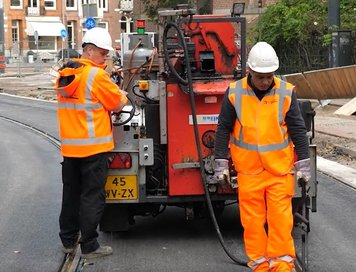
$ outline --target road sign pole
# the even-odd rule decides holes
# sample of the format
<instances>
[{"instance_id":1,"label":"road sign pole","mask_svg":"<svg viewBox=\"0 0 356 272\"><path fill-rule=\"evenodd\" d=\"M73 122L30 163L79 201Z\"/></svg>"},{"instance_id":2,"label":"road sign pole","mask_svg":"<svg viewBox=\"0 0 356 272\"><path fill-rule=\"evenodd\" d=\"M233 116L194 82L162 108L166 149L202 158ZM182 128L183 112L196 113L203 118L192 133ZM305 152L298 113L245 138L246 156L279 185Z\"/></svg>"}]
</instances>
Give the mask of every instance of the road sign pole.
<instances>
[{"instance_id":1,"label":"road sign pole","mask_svg":"<svg viewBox=\"0 0 356 272\"><path fill-rule=\"evenodd\" d=\"M38 50L38 39L39 35L37 30L35 30L34 33L34 37L36 48L36 52L37 50L36 55L36 59L35 63L38 63L39 59Z\"/></svg>"},{"instance_id":2,"label":"road sign pole","mask_svg":"<svg viewBox=\"0 0 356 272\"><path fill-rule=\"evenodd\" d=\"M67 33L66 29L62 29L60 32L62 39L62 59L64 59L64 45L66 37L67 37ZM67 58L69 58L69 53L67 53Z\"/></svg>"}]
</instances>

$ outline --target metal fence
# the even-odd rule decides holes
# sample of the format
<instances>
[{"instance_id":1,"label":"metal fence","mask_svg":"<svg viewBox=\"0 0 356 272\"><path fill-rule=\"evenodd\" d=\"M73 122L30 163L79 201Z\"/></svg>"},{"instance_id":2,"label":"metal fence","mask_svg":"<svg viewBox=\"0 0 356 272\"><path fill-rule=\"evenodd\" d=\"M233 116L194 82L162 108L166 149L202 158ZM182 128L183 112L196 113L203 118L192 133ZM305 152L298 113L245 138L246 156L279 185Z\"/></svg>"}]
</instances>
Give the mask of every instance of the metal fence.
<instances>
[{"instance_id":1,"label":"metal fence","mask_svg":"<svg viewBox=\"0 0 356 272\"><path fill-rule=\"evenodd\" d=\"M280 67L278 71L279 74L288 74L297 73L314 70L324 69L329 67L329 61L328 52L324 53L326 54L318 55L308 55L308 57L303 56L299 54L292 54L287 57L281 57L279 58L280 62Z\"/></svg>"},{"instance_id":2,"label":"metal fence","mask_svg":"<svg viewBox=\"0 0 356 272\"><path fill-rule=\"evenodd\" d=\"M274 47L278 55L280 63L280 68L277 72L280 74L288 74L328 68L336 65L330 55L333 47L323 45L322 37L315 36L310 38L306 41L300 41L296 40L287 42L282 42ZM336 48L339 54L338 57L340 60L337 66L356 64L356 35L354 32L348 44L349 45L343 44L343 47ZM340 40L340 44L346 42Z\"/></svg>"},{"instance_id":3,"label":"metal fence","mask_svg":"<svg viewBox=\"0 0 356 272\"><path fill-rule=\"evenodd\" d=\"M289 74L294 73L314 70L321 69L329 67L329 48L322 46L322 42L320 38L315 37L315 39L309 39L308 41L300 42L302 41L282 42L274 48L278 55L280 63L280 68L278 71L279 74Z\"/></svg>"}]
</instances>

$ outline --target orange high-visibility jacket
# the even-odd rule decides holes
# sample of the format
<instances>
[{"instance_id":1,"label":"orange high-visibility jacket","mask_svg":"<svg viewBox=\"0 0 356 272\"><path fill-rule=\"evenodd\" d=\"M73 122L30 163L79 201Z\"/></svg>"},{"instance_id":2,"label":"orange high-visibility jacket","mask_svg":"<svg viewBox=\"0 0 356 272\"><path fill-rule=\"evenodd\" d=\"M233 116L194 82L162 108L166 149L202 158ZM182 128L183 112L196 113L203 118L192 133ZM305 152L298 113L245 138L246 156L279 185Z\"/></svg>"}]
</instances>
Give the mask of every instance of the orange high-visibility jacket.
<instances>
[{"instance_id":1,"label":"orange high-visibility jacket","mask_svg":"<svg viewBox=\"0 0 356 272\"><path fill-rule=\"evenodd\" d=\"M110 111L119 112L124 107L127 102L127 98L123 92L111 80L108 74L104 71L105 65L98 65L89 60L83 59L73 59L72 67L67 67L59 71L59 76L56 83L58 106L58 116L60 128L61 150L62 155L66 157L84 157L112 150L114 146L112 133L112 129Z\"/></svg>"},{"instance_id":2,"label":"orange high-visibility jacket","mask_svg":"<svg viewBox=\"0 0 356 272\"><path fill-rule=\"evenodd\" d=\"M285 120L285 116L289 109L291 104L291 97L293 89L293 85L274 77L275 85L260 101L247 83L247 76L241 80L230 84L229 89L229 99L235 109L237 115L230 141L231 156L237 171L241 173L254 175L266 170L275 175L283 175L292 171L294 160L294 154L293 145L290 139Z\"/></svg>"}]
</instances>

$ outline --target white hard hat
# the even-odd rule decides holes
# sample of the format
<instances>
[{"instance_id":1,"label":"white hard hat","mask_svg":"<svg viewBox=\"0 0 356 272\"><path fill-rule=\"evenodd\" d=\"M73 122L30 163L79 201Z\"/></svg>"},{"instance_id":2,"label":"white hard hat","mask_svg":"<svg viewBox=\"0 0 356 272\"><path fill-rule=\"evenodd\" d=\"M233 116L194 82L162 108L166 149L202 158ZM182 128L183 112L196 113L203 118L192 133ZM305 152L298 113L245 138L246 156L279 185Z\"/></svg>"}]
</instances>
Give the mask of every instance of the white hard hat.
<instances>
[{"instance_id":1,"label":"white hard hat","mask_svg":"<svg viewBox=\"0 0 356 272\"><path fill-rule=\"evenodd\" d=\"M257 42L251 49L248 58L247 63L250 69L256 72L261 73L271 73L276 71L279 67L279 60L275 51L273 47L269 44L265 42Z\"/></svg>"},{"instance_id":2,"label":"white hard hat","mask_svg":"<svg viewBox=\"0 0 356 272\"><path fill-rule=\"evenodd\" d=\"M93 28L88 30L85 34L82 40L83 43L90 43L100 48L112 51L114 51L114 49L112 46L112 41L111 37L109 33L106 29L99 27L95 27Z\"/></svg>"}]
</instances>

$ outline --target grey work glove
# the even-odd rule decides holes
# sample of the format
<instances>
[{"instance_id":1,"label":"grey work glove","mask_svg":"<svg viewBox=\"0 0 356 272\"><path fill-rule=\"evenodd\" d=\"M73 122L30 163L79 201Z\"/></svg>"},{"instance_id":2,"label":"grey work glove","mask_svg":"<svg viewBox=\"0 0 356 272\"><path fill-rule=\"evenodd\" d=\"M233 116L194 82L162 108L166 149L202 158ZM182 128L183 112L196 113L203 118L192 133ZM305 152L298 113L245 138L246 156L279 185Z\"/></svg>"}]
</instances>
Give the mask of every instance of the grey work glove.
<instances>
[{"instance_id":1,"label":"grey work glove","mask_svg":"<svg viewBox=\"0 0 356 272\"><path fill-rule=\"evenodd\" d=\"M310 158L306 159L305 159L295 162L294 166L295 166L296 171L298 180L300 179L304 179L306 183L307 182L311 179L311 171Z\"/></svg>"},{"instance_id":2,"label":"grey work glove","mask_svg":"<svg viewBox=\"0 0 356 272\"><path fill-rule=\"evenodd\" d=\"M225 159L215 159L214 172L214 176L218 183L223 185L230 182L229 171L229 160Z\"/></svg>"}]
</instances>

